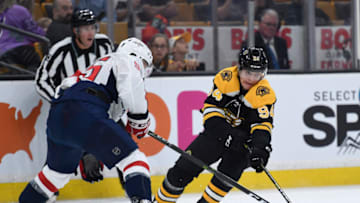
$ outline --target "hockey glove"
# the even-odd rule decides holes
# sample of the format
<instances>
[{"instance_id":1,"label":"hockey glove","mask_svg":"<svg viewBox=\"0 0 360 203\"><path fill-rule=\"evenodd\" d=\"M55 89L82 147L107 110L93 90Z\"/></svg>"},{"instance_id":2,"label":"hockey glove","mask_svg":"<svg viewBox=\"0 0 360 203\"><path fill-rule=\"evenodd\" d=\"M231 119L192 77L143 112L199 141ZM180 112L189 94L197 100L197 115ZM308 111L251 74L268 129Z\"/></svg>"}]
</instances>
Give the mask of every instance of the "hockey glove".
<instances>
[{"instance_id":1,"label":"hockey glove","mask_svg":"<svg viewBox=\"0 0 360 203\"><path fill-rule=\"evenodd\" d=\"M252 147L251 150L249 160L250 158L250 166L255 169L257 173L259 173L263 171L263 166L265 167L268 161L270 154L271 150L271 146L265 146L267 147L263 148Z\"/></svg>"},{"instance_id":2,"label":"hockey glove","mask_svg":"<svg viewBox=\"0 0 360 203\"><path fill-rule=\"evenodd\" d=\"M145 136L149 130L150 122L150 118L149 116L145 119L140 119L142 120L135 119L131 119L133 118L128 117L128 121L126 126L126 130L132 135L138 136L136 137L139 138L139 139Z\"/></svg>"},{"instance_id":3,"label":"hockey glove","mask_svg":"<svg viewBox=\"0 0 360 203\"><path fill-rule=\"evenodd\" d=\"M94 155L86 153L81 159L79 165L82 178L84 180L91 183L95 181L98 181L96 182L103 180L103 176L102 173L104 166L102 162L96 159Z\"/></svg>"}]
</instances>

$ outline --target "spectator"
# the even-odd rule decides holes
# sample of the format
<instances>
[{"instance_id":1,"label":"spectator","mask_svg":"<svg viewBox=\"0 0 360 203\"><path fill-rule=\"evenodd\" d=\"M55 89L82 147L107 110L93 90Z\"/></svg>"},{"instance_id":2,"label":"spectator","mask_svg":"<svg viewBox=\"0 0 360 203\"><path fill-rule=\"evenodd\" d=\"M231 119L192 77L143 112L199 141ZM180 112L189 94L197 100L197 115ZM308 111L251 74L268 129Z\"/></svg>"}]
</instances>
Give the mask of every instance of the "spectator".
<instances>
[{"instance_id":1,"label":"spectator","mask_svg":"<svg viewBox=\"0 0 360 203\"><path fill-rule=\"evenodd\" d=\"M78 9L89 9L93 11L96 17L97 21L101 21L106 22L107 20L106 12L107 8L107 0L72 0L75 10ZM114 8L114 21L116 21L116 11Z\"/></svg>"},{"instance_id":2,"label":"spectator","mask_svg":"<svg viewBox=\"0 0 360 203\"><path fill-rule=\"evenodd\" d=\"M150 48L152 52L153 58L153 72L163 72L167 71L167 69L169 61L169 41L167 35L160 33L156 33L152 38L149 43Z\"/></svg>"},{"instance_id":3,"label":"spectator","mask_svg":"<svg viewBox=\"0 0 360 203\"><path fill-rule=\"evenodd\" d=\"M142 0L141 4L142 6L142 10L138 15L141 21L149 22L153 20L154 17L158 14L160 14L166 18L166 19L170 20L178 14L177 8L175 2L172 0L156 0L158 1L150 0Z\"/></svg>"},{"instance_id":4,"label":"spectator","mask_svg":"<svg viewBox=\"0 0 360 203\"><path fill-rule=\"evenodd\" d=\"M218 20L221 21L244 21L244 20L246 17L248 8L247 7L247 1L227 0L220 0L219 3L217 10Z\"/></svg>"},{"instance_id":5,"label":"spectator","mask_svg":"<svg viewBox=\"0 0 360 203\"><path fill-rule=\"evenodd\" d=\"M303 0L293 0L291 4L287 10L287 14L285 16L285 23L289 25L302 25L304 24L303 13L303 4L304 4ZM318 26L331 25L332 23L329 16L322 10L319 8L315 8L315 24Z\"/></svg>"},{"instance_id":6,"label":"spectator","mask_svg":"<svg viewBox=\"0 0 360 203\"><path fill-rule=\"evenodd\" d=\"M33 1L31 0L15 0L16 4L19 5L20 5L26 8L32 13L33 9Z\"/></svg>"},{"instance_id":7,"label":"spectator","mask_svg":"<svg viewBox=\"0 0 360 203\"><path fill-rule=\"evenodd\" d=\"M191 40L191 33L187 32L184 32L184 33L180 35L174 36L170 38L169 42L172 59L169 60L169 64L167 70L173 72L193 71L197 69L200 65L198 61L195 59L186 59L187 54L189 53L189 49L188 44Z\"/></svg>"},{"instance_id":8,"label":"spectator","mask_svg":"<svg viewBox=\"0 0 360 203\"><path fill-rule=\"evenodd\" d=\"M262 13L261 17L258 30L255 34L255 46L264 49L269 60L269 69L290 69L287 45L286 41L282 38L276 35L278 31L279 27L279 19L278 15L276 11L272 9L267 9ZM245 41L242 48L247 47L247 43Z\"/></svg>"},{"instance_id":9,"label":"spectator","mask_svg":"<svg viewBox=\"0 0 360 203\"><path fill-rule=\"evenodd\" d=\"M159 14L157 14L153 19L152 21L148 22L146 26L142 32L142 41L148 44L149 42L156 33L162 33L164 34L166 29L168 25L168 21L166 18Z\"/></svg>"},{"instance_id":10,"label":"spectator","mask_svg":"<svg viewBox=\"0 0 360 203\"><path fill-rule=\"evenodd\" d=\"M53 14L53 20L48 29L46 35L49 39L52 45L61 40L67 37L72 35L71 26L70 21L71 23L71 17L73 12L73 8L71 0L54 0L53 2L53 6L52 10Z\"/></svg>"},{"instance_id":11,"label":"spectator","mask_svg":"<svg viewBox=\"0 0 360 203\"><path fill-rule=\"evenodd\" d=\"M248 3L247 1L229 0L219 0L218 2L218 6L217 11L218 21L245 21L246 19ZM211 1L207 0L197 1L199 0L189 0L187 1L194 2L194 6L196 15L196 19L202 21L210 21L211 19L212 8L211 5Z\"/></svg>"},{"instance_id":12,"label":"spectator","mask_svg":"<svg viewBox=\"0 0 360 203\"><path fill-rule=\"evenodd\" d=\"M128 0L118 0L118 2L116 6L117 20L118 21L125 21L129 22L131 18L129 18L130 12L129 14L128 7ZM133 10L136 14L139 13L142 8L141 7L141 0L132 0L132 4ZM134 15L137 17L136 22L136 23L139 22L137 15Z\"/></svg>"},{"instance_id":13,"label":"spectator","mask_svg":"<svg viewBox=\"0 0 360 203\"><path fill-rule=\"evenodd\" d=\"M0 61L12 64L18 64L30 70L35 72L37 67L40 65L40 58L34 48L33 43L37 41L36 39L14 32L10 31L6 29L1 29L2 34L0 36ZM15 2L12 0L2 0L0 3L0 22L29 32L43 36L46 35L44 31L33 19L31 14L28 9L22 6L14 4Z\"/></svg>"},{"instance_id":14,"label":"spectator","mask_svg":"<svg viewBox=\"0 0 360 203\"><path fill-rule=\"evenodd\" d=\"M271 8L274 6L273 0L255 0L255 20L257 21L261 21L261 15L263 14L264 10Z\"/></svg>"},{"instance_id":15,"label":"spectator","mask_svg":"<svg viewBox=\"0 0 360 203\"><path fill-rule=\"evenodd\" d=\"M344 25L351 25L351 13L352 5L351 1L338 1L336 2L335 3L336 19L342 21L340 20L344 21Z\"/></svg>"},{"instance_id":16,"label":"spectator","mask_svg":"<svg viewBox=\"0 0 360 203\"><path fill-rule=\"evenodd\" d=\"M75 9L89 9L93 11L97 19L98 20L100 21L106 14L106 0L72 0Z\"/></svg>"},{"instance_id":17,"label":"spectator","mask_svg":"<svg viewBox=\"0 0 360 203\"><path fill-rule=\"evenodd\" d=\"M52 22L52 19L47 17L42 17L38 19L37 22L40 27L43 28L44 31L47 32L48 28Z\"/></svg>"}]
</instances>

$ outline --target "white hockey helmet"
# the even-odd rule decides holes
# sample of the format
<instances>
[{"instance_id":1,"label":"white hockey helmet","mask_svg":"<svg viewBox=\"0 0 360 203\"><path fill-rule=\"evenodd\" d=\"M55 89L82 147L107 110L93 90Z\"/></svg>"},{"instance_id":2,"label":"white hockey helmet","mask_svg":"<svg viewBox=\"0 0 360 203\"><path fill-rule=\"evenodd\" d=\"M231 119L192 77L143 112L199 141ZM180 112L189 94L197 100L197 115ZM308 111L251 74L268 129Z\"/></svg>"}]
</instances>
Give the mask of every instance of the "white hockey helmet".
<instances>
[{"instance_id":1,"label":"white hockey helmet","mask_svg":"<svg viewBox=\"0 0 360 203\"><path fill-rule=\"evenodd\" d=\"M123 40L122 42L121 42L116 50L116 52L118 52L125 53L130 55L134 55L139 58L143 60L151 67L152 65L153 58L151 50L149 49L147 45L140 40L134 37Z\"/></svg>"}]
</instances>

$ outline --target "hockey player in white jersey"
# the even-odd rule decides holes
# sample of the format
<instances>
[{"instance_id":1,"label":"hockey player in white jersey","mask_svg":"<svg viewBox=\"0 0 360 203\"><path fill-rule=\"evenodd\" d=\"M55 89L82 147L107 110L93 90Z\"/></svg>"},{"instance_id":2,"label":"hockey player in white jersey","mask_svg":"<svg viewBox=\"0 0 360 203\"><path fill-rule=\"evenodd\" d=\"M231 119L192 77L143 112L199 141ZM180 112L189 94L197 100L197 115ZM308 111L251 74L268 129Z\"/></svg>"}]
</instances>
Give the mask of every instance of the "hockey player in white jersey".
<instances>
[{"instance_id":1,"label":"hockey player in white jersey","mask_svg":"<svg viewBox=\"0 0 360 203\"><path fill-rule=\"evenodd\" d=\"M48 145L47 164L26 187L19 197L19 203L36 202L45 202L57 191L68 183L77 166L84 150L92 154L109 168L117 167L123 174L125 182L124 186L128 196L133 203L139 202L143 203L150 202L151 197L150 176L150 168L145 155L139 150L137 145L128 133L135 134L139 139L147 133L150 121L144 83L145 69L151 65L153 58L151 52L145 44L136 38L130 38L121 42L116 52L107 55L99 59L83 73L78 72L73 76L65 79L57 89L57 95L52 104L47 122L47 137ZM127 112L128 121L125 129L114 121Z\"/></svg>"}]
</instances>

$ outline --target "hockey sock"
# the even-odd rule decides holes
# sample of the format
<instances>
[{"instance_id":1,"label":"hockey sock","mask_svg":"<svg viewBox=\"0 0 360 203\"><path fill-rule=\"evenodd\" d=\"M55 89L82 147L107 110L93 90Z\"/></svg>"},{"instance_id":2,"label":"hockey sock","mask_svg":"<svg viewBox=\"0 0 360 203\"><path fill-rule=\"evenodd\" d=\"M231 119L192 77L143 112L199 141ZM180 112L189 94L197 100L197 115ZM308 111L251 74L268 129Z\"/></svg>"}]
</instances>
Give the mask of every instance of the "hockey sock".
<instances>
[{"instance_id":1,"label":"hockey sock","mask_svg":"<svg viewBox=\"0 0 360 203\"><path fill-rule=\"evenodd\" d=\"M211 181L206 188L201 198L198 202L199 203L217 203L221 201L231 188L231 187L226 186L223 182L219 181L216 177L213 177Z\"/></svg>"},{"instance_id":2,"label":"hockey sock","mask_svg":"<svg viewBox=\"0 0 360 203\"><path fill-rule=\"evenodd\" d=\"M125 178L125 189L127 194L130 199L136 198L142 200L142 199L151 200L151 187L150 178L141 174L131 174L126 177Z\"/></svg>"},{"instance_id":3,"label":"hockey sock","mask_svg":"<svg viewBox=\"0 0 360 203\"><path fill-rule=\"evenodd\" d=\"M48 198L45 193L41 193L41 190L34 181L31 182L27 184L27 185L21 194L19 198L19 203L45 203L48 199ZM34 188L35 186L36 188L36 189Z\"/></svg>"},{"instance_id":4,"label":"hockey sock","mask_svg":"<svg viewBox=\"0 0 360 203\"><path fill-rule=\"evenodd\" d=\"M184 188L180 187L173 186L168 180L166 177L162 184L155 196L155 202L162 203L175 203L180 196L184 190Z\"/></svg>"}]
</instances>

